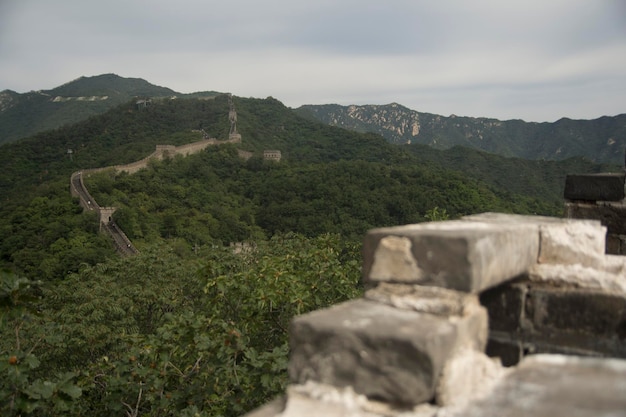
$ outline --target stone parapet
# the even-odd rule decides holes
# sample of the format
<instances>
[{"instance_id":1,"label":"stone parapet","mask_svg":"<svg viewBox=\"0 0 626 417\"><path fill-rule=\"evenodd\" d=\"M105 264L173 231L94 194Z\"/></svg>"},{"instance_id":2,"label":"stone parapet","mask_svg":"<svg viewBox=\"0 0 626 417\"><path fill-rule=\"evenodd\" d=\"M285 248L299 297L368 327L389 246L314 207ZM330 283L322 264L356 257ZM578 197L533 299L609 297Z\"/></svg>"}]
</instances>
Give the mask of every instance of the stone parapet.
<instances>
[{"instance_id":1,"label":"stone parapet","mask_svg":"<svg viewBox=\"0 0 626 417\"><path fill-rule=\"evenodd\" d=\"M374 229L363 240L363 280L367 288L362 298L294 318L289 329L291 352L288 369L291 383L284 396L252 413L248 417L342 416L361 417L401 417L526 416L574 415L584 417L603 415L626 416L626 361L610 358L626 358L626 257L605 254L606 227L598 220L570 219L486 213L452 221Z\"/></svg>"},{"instance_id":2,"label":"stone parapet","mask_svg":"<svg viewBox=\"0 0 626 417\"><path fill-rule=\"evenodd\" d=\"M292 350L289 367L291 382L302 384L310 380L339 387L351 386L355 392L377 400L399 405L414 405L432 400L442 371L447 361L458 348L468 346L484 349L487 330L486 312L476 301L474 308L468 308L459 315L438 315L402 308L395 308L386 304L365 300L356 300L298 317L293 320L290 330L290 345Z\"/></svg>"},{"instance_id":3,"label":"stone parapet","mask_svg":"<svg viewBox=\"0 0 626 417\"><path fill-rule=\"evenodd\" d=\"M536 262L544 264L580 264L595 267L602 263L605 253L605 238L607 229L603 226L599 220L579 219L566 219L542 216L530 216L496 213L484 213L476 215L466 216L462 220L483 222L503 226L514 224L526 225L533 228L538 235L539 243L539 250Z\"/></svg>"},{"instance_id":4,"label":"stone parapet","mask_svg":"<svg viewBox=\"0 0 626 417\"><path fill-rule=\"evenodd\" d=\"M449 221L376 229L371 230L365 237L364 246L363 278L366 283L373 284L380 282L397 282L442 287L466 292L475 293L509 280L526 271L537 262L539 247L537 229L523 223L515 224L495 224L478 221ZM497 252L499 256L492 256Z\"/></svg>"},{"instance_id":5,"label":"stone parapet","mask_svg":"<svg viewBox=\"0 0 626 417\"><path fill-rule=\"evenodd\" d=\"M571 175L567 175L565 184L564 193L565 199L573 201L581 200L584 201L620 201L626 198L625 192L626 178L626 174L622 173L599 173L597 174Z\"/></svg>"},{"instance_id":6,"label":"stone parapet","mask_svg":"<svg viewBox=\"0 0 626 417\"><path fill-rule=\"evenodd\" d=\"M626 416L626 360L585 358L559 355L536 355L525 360L499 383L488 397L461 409L437 414L437 416L456 417L525 417L529 416L538 417L573 416L579 417L618 416Z\"/></svg>"}]
</instances>

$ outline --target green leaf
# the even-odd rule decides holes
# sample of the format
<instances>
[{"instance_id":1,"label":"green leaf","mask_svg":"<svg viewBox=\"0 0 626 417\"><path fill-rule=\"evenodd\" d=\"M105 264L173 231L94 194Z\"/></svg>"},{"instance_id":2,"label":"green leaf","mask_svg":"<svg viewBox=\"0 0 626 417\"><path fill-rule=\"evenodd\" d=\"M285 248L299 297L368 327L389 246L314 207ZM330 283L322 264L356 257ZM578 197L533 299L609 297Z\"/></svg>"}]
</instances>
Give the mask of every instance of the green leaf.
<instances>
[{"instance_id":1,"label":"green leaf","mask_svg":"<svg viewBox=\"0 0 626 417\"><path fill-rule=\"evenodd\" d=\"M71 384L65 384L60 387L59 386L59 391L69 396L70 398L75 399L79 398L81 396L82 392L81 388L75 385Z\"/></svg>"}]
</instances>

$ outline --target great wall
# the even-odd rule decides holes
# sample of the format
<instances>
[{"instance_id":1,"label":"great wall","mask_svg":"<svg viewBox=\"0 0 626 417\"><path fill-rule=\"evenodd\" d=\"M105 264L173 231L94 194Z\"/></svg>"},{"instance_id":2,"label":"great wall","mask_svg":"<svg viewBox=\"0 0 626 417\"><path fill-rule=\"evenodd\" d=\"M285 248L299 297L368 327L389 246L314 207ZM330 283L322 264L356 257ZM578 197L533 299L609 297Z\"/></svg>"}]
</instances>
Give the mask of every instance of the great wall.
<instances>
[{"instance_id":1,"label":"great wall","mask_svg":"<svg viewBox=\"0 0 626 417\"><path fill-rule=\"evenodd\" d=\"M244 417L556 417L626 417L626 209L626 174L568 175L565 186L565 218L488 213L467 216L457 220L374 229L366 234L363 244L362 280L366 289L364 297L293 318L290 327L289 385L285 393ZM228 141L209 139L180 147L158 146L152 155L136 163L73 173L71 180L72 192L85 210L98 210L102 229L111 235L121 253L128 255L137 251L110 218L115 208L99 207L84 186L83 175L111 168L132 173L146 166L150 159L197 152L207 146L241 139L231 129ZM236 115L231 112L228 119L235 123Z\"/></svg>"},{"instance_id":2,"label":"great wall","mask_svg":"<svg viewBox=\"0 0 626 417\"><path fill-rule=\"evenodd\" d=\"M71 195L78 198L81 206L86 211L95 211L98 215L101 232L108 234L111 238L117 251L123 256L133 255L139 253L130 240L119 226L113 220L113 213L117 211L115 207L101 207L90 194L84 183L84 177L88 177L92 174L110 170L120 173L125 172L129 174L133 174L148 166L149 161L175 157L177 155L186 156L202 151L208 147L227 143L234 144L241 143L241 135L237 130L237 115L231 95L229 95L229 116L230 128L227 140L219 140L211 137L203 131L203 140L179 146L169 145L157 145L153 153L142 159L128 164L108 166L100 168L80 170L72 174L70 180L70 187ZM277 150L265 150L263 156L265 160L281 161L281 152ZM249 159L254 154L238 149L239 156L244 159ZM144 109L149 101L139 100L137 105Z\"/></svg>"},{"instance_id":3,"label":"great wall","mask_svg":"<svg viewBox=\"0 0 626 417\"><path fill-rule=\"evenodd\" d=\"M289 386L284 394L244 417L556 417L626 417L626 174L568 175L565 188L566 218L484 213L450 221L408 225L370 230L364 238L362 276L366 291L363 297L294 318L290 326Z\"/></svg>"}]
</instances>

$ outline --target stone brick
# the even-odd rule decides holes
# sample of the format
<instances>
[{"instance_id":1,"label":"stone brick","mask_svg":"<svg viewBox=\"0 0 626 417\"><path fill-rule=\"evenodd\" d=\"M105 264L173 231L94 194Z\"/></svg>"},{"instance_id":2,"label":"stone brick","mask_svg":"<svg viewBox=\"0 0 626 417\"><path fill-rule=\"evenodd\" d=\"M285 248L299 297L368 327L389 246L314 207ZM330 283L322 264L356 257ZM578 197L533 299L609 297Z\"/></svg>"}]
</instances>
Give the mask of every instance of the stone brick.
<instances>
[{"instance_id":1,"label":"stone brick","mask_svg":"<svg viewBox=\"0 0 626 417\"><path fill-rule=\"evenodd\" d=\"M510 279L528 270L536 262L539 248L537 229L524 224L515 224L511 225L461 221L447 221L369 230L364 240L363 278L366 283L387 282L398 282L442 287L462 291L476 293Z\"/></svg>"},{"instance_id":2,"label":"stone brick","mask_svg":"<svg viewBox=\"0 0 626 417\"><path fill-rule=\"evenodd\" d=\"M483 309L473 311L468 315L447 317L396 308L380 303L359 299L297 317L291 323L290 336L291 355L289 365L289 374L292 382L302 384L309 380L340 387L352 386L355 392L373 399L401 405L413 405L432 400L439 377L446 362L460 346L475 346L481 344L476 338L485 339L485 335L477 335L469 329L476 327L477 316L486 321L486 314ZM486 322L481 327L486 328Z\"/></svg>"},{"instance_id":3,"label":"stone brick","mask_svg":"<svg viewBox=\"0 0 626 417\"><path fill-rule=\"evenodd\" d=\"M570 416L574 417L626 416L626 360L571 357L560 355L534 355L525 358L523 362L503 379L486 399L445 415L449 417L521 417L529 416L538 417Z\"/></svg>"},{"instance_id":4,"label":"stone brick","mask_svg":"<svg viewBox=\"0 0 626 417\"><path fill-rule=\"evenodd\" d=\"M577 333L584 333L598 337L614 337L626 341L626 295L584 289L532 286L529 291L526 315L532 322L536 331L548 331L552 329Z\"/></svg>"},{"instance_id":5,"label":"stone brick","mask_svg":"<svg viewBox=\"0 0 626 417\"><path fill-rule=\"evenodd\" d=\"M576 219L591 219L600 221L603 225L607 227L607 232L611 234L626 235L626 209L626 203L622 202L616 203L609 203L611 202L593 204L569 202L565 204L566 217Z\"/></svg>"},{"instance_id":6,"label":"stone brick","mask_svg":"<svg viewBox=\"0 0 626 417\"><path fill-rule=\"evenodd\" d=\"M596 174L567 175L565 184L564 193L565 199L570 200L601 201L619 201L625 199L625 181L626 175L623 173L600 173Z\"/></svg>"},{"instance_id":7,"label":"stone brick","mask_svg":"<svg viewBox=\"0 0 626 417\"><path fill-rule=\"evenodd\" d=\"M520 331L521 324L520 321L524 311L525 299L527 291L527 286L519 283L513 284L505 283L480 294L480 303L487 309L489 320L489 326L490 330L500 330L513 333Z\"/></svg>"},{"instance_id":8,"label":"stone brick","mask_svg":"<svg viewBox=\"0 0 626 417\"><path fill-rule=\"evenodd\" d=\"M602 258L605 252L605 243L606 229L598 220L578 219L566 219L543 216L530 216L496 213L484 213L476 215L464 216L463 220L486 222L503 225L512 224L521 224L535 227L540 236L538 263L548 263L579 264L595 267L602 263Z\"/></svg>"},{"instance_id":9,"label":"stone brick","mask_svg":"<svg viewBox=\"0 0 626 417\"><path fill-rule=\"evenodd\" d=\"M443 407L460 407L489 395L506 371L502 366L499 360L490 358L483 353L472 349L461 349L446 363L436 392L436 403Z\"/></svg>"},{"instance_id":10,"label":"stone brick","mask_svg":"<svg viewBox=\"0 0 626 417\"><path fill-rule=\"evenodd\" d=\"M490 333L486 349L486 354L490 357L499 358L503 366L510 367L518 364L524 355L524 352L522 344L520 340L512 339L505 337L501 338L495 337Z\"/></svg>"}]
</instances>

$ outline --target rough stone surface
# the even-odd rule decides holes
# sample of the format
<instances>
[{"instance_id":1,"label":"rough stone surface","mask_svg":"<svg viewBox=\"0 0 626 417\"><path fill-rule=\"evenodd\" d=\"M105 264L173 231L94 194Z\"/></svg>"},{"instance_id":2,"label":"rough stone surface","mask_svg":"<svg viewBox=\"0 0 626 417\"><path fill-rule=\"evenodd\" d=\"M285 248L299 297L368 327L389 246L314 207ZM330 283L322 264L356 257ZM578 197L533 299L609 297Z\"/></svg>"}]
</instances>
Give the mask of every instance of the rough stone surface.
<instances>
[{"instance_id":1,"label":"rough stone surface","mask_svg":"<svg viewBox=\"0 0 626 417\"><path fill-rule=\"evenodd\" d=\"M601 201L619 201L625 199L625 181L626 175L623 173L599 173L597 174L571 175L567 175L565 184L564 193L565 199L570 200Z\"/></svg>"},{"instance_id":2,"label":"rough stone surface","mask_svg":"<svg viewBox=\"0 0 626 417\"><path fill-rule=\"evenodd\" d=\"M438 287L431 287L416 285L382 283L373 289L366 291L363 298L387 304L394 307L432 314L446 316L460 316L465 315L468 310L478 305L478 299L476 295Z\"/></svg>"},{"instance_id":3,"label":"rough stone surface","mask_svg":"<svg viewBox=\"0 0 626 417\"><path fill-rule=\"evenodd\" d=\"M305 384L289 386L287 390L287 401L284 411L275 417L408 417L435 417L439 408L429 404L423 404L410 408L398 409L389 404L369 400L365 396L355 393L351 387L340 388L324 384L315 383L310 381Z\"/></svg>"},{"instance_id":4,"label":"rough stone surface","mask_svg":"<svg viewBox=\"0 0 626 417\"><path fill-rule=\"evenodd\" d=\"M507 367L517 365L524 356L524 349L521 341L511 339L509 335L502 332L490 332L489 338L486 349L486 354L490 357L495 358L499 358L503 366ZM500 335L497 333L503 333Z\"/></svg>"},{"instance_id":5,"label":"rough stone surface","mask_svg":"<svg viewBox=\"0 0 626 417\"><path fill-rule=\"evenodd\" d=\"M566 219L542 216L530 216L496 213L483 213L477 215L465 216L463 220L486 222L503 225L510 224L525 224L536 228L539 234L540 250L538 256L538 263L551 263L560 264L578 263L588 266L598 266L602 261L605 251L606 228L602 226L599 220L575 219Z\"/></svg>"},{"instance_id":6,"label":"rough stone surface","mask_svg":"<svg viewBox=\"0 0 626 417\"><path fill-rule=\"evenodd\" d=\"M535 355L525 359L522 363L503 379L488 398L471 404L463 409L448 413L439 413L438 416L453 417L500 417L504 415L508 417L553 417L557 416L580 417L626 417L626 360L583 358L559 355Z\"/></svg>"},{"instance_id":7,"label":"rough stone surface","mask_svg":"<svg viewBox=\"0 0 626 417\"><path fill-rule=\"evenodd\" d=\"M486 334L477 334L476 327L486 329L486 323L476 324L481 320L486 321L486 313L481 309L465 316L444 317L426 313L394 308L384 304L361 299L345 303L297 317L291 322L290 337L291 355L289 365L289 373L292 383L303 384L309 380L341 387L352 386L354 391L371 399L383 401L393 404L414 405L432 400L439 377L446 362L453 352L462 346L478 346L486 339Z\"/></svg>"},{"instance_id":8,"label":"rough stone surface","mask_svg":"<svg viewBox=\"0 0 626 417\"><path fill-rule=\"evenodd\" d=\"M365 236L364 247L363 279L366 283L389 282L397 282L442 287L462 291L476 293L510 279L528 270L536 261L539 248L539 241L536 229L525 224L492 224L480 222L454 221L446 221L377 229L372 230Z\"/></svg>"},{"instance_id":9,"label":"rough stone surface","mask_svg":"<svg viewBox=\"0 0 626 417\"><path fill-rule=\"evenodd\" d=\"M567 288L557 288L546 286L530 286L526 313L535 330L547 334L553 334L557 331L592 335L590 342L602 337L614 338L618 344L621 340L626 354L626 295L596 291Z\"/></svg>"},{"instance_id":10,"label":"rough stone surface","mask_svg":"<svg viewBox=\"0 0 626 417\"><path fill-rule=\"evenodd\" d=\"M593 204L587 203L569 202L565 204L566 217L573 219L588 219L597 220L607 227L608 234L619 235L626 235L626 209L626 203L622 202L605 202Z\"/></svg>"},{"instance_id":11,"label":"rough stone surface","mask_svg":"<svg viewBox=\"0 0 626 417\"><path fill-rule=\"evenodd\" d=\"M506 283L488 290L480 294L480 302L488 310L489 324L490 330L501 330L513 333L519 332L521 327L520 321L524 314L525 300L528 286L523 283Z\"/></svg>"},{"instance_id":12,"label":"rough stone surface","mask_svg":"<svg viewBox=\"0 0 626 417\"><path fill-rule=\"evenodd\" d=\"M626 294L626 276L623 264L605 258L603 265L603 269L589 268L578 264L572 265L536 265L528 272L528 278L531 282L547 284L556 287L581 288Z\"/></svg>"},{"instance_id":13,"label":"rough stone surface","mask_svg":"<svg viewBox=\"0 0 626 417\"><path fill-rule=\"evenodd\" d=\"M456 407L465 406L470 402L484 398L489 395L495 386L506 373L499 360L495 360L476 350L463 348L457 351L451 359L446 363L437 389L436 400L437 404L443 407Z\"/></svg>"}]
</instances>

